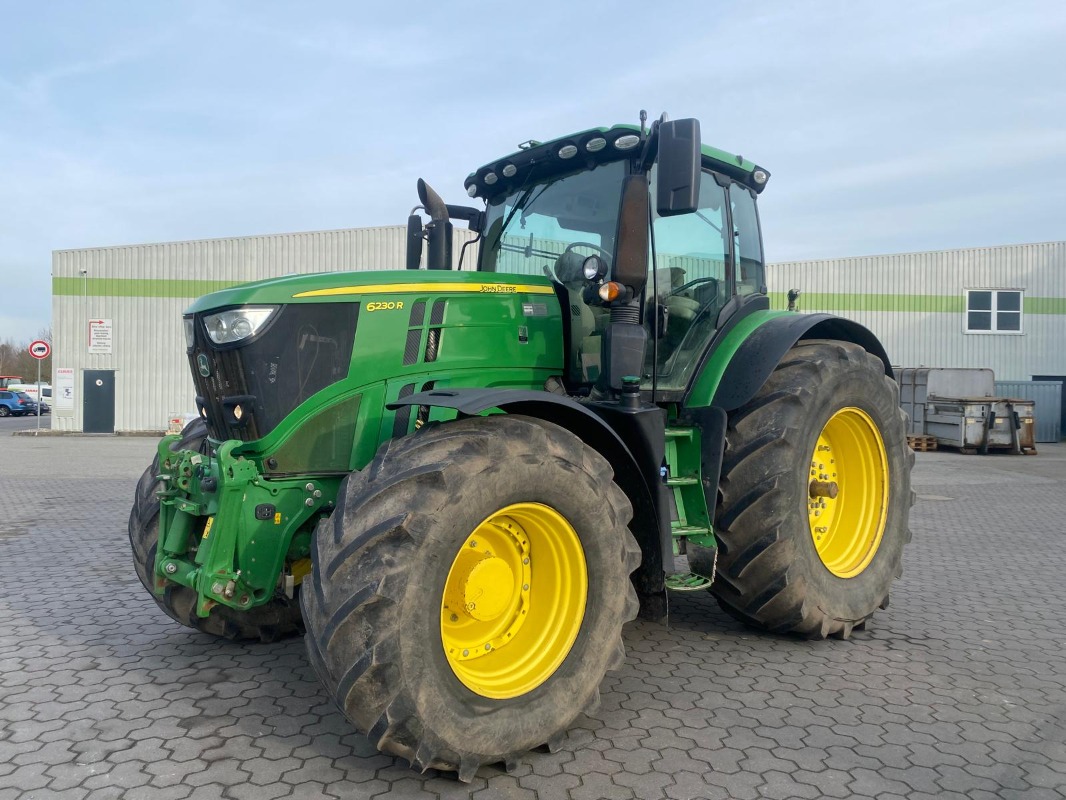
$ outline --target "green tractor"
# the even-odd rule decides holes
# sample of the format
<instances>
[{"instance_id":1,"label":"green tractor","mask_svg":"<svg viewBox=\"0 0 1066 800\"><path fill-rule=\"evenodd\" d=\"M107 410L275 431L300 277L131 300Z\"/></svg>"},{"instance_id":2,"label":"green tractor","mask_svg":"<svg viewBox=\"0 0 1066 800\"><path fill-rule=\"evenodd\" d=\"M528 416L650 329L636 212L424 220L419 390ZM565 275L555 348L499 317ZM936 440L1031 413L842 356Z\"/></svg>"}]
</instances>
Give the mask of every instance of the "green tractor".
<instances>
[{"instance_id":1,"label":"green tractor","mask_svg":"<svg viewBox=\"0 0 1066 800\"><path fill-rule=\"evenodd\" d=\"M770 174L752 162L701 144L698 121L661 119L648 126L642 123L586 130L544 143L533 141L470 174L464 185L478 207L450 205L419 180L420 207L408 223L408 270L287 276L222 290L195 301L183 318L200 419L160 443L157 459L140 480L129 523L138 576L163 610L181 624L221 637L270 640L304 631L312 664L340 710L383 751L469 780L482 763L512 763L532 747L555 744L581 712L595 706L604 674L623 663L622 626L636 616L663 618L669 591L708 590L726 612L753 628L814 638L846 637L886 604L909 534L911 454L887 354L869 330L842 318L770 310L756 201ZM452 221L465 221L478 236L452 265Z\"/></svg>"}]
</instances>

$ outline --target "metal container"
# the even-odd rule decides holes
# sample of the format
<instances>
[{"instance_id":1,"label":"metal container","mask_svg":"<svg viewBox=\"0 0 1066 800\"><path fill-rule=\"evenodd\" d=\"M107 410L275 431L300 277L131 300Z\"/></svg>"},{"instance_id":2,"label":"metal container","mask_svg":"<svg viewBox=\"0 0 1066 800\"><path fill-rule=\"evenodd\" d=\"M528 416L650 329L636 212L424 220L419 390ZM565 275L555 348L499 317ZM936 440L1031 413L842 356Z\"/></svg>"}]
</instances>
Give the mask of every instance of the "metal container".
<instances>
[{"instance_id":1,"label":"metal container","mask_svg":"<svg viewBox=\"0 0 1066 800\"><path fill-rule=\"evenodd\" d=\"M936 437L939 444L970 451L1009 450L1016 452L1035 449L1035 435L1034 402L1029 400L1014 400L993 397L951 398L933 397L927 401L924 408L925 434Z\"/></svg>"},{"instance_id":2,"label":"metal container","mask_svg":"<svg viewBox=\"0 0 1066 800\"><path fill-rule=\"evenodd\" d=\"M989 369L934 368L921 367L917 368L893 368L900 387L900 403L910 420L908 433L915 435L936 435L926 429L926 404L929 397L973 398L990 397L994 395L994 373Z\"/></svg>"},{"instance_id":3,"label":"metal container","mask_svg":"<svg viewBox=\"0 0 1066 800\"><path fill-rule=\"evenodd\" d=\"M913 435L926 435L936 437L938 444L972 452L1005 449L1015 452L1035 449L1035 402L1029 399L1013 399L997 392L993 371L989 369L937 368L894 368L900 387L901 405L910 418L908 432Z\"/></svg>"},{"instance_id":4,"label":"metal container","mask_svg":"<svg viewBox=\"0 0 1066 800\"><path fill-rule=\"evenodd\" d=\"M1029 400L1035 402L1035 441L1039 443L1048 442L1059 442L1062 437L1062 381L995 381L995 393L999 396Z\"/></svg>"}]
</instances>

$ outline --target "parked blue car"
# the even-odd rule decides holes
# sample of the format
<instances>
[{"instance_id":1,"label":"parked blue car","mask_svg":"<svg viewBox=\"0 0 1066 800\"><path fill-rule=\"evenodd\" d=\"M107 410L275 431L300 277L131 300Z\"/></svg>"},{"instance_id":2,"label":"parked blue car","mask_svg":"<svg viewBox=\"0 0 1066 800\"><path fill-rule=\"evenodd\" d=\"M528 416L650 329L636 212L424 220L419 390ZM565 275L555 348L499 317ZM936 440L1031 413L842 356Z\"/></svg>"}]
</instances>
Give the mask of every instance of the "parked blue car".
<instances>
[{"instance_id":1,"label":"parked blue car","mask_svg":"<svg viewBox=\"0 0 1066 800\"><path fill-rule=\"evenodd\" d=\"M0 390L0 417L11 416L18 416L30 414L36 415L38 411L38 404L27 393ZM42 413L46 412L47 406L41 408Z\"/></svg>"}]
</instances>

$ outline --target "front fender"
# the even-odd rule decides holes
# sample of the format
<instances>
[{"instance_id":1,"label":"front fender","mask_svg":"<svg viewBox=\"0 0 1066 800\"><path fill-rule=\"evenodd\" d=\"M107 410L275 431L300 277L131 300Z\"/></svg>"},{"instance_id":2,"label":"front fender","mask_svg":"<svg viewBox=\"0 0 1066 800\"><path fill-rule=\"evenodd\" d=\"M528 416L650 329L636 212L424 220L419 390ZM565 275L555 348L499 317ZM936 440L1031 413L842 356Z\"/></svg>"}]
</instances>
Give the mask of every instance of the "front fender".
<instances>
[{"instance_id":1,"label":"front fender","mask_svg":"<svg viewBox=\"0 0 1066 800\"><path fill-rule=\"evenodd\" d=\"M390 411L402 406L427 406L452 409L463 415L473 416L495 408L509 414L519 414L551 422L568 430L605 458L614 470L615 481L631 501L635 515L630 527L641 549L643 562L631 577L641 601L642 616L656 618L666 612L663 602L665 557L671 542L670 522L658 494L662 489L659 473L662 461L662 441L657 451L645 453L639 442L628 443L597 413L574 399L545 391L506 389L457 388L432 390L417 393L388 404Z\"/></svg>"}]
</instances>

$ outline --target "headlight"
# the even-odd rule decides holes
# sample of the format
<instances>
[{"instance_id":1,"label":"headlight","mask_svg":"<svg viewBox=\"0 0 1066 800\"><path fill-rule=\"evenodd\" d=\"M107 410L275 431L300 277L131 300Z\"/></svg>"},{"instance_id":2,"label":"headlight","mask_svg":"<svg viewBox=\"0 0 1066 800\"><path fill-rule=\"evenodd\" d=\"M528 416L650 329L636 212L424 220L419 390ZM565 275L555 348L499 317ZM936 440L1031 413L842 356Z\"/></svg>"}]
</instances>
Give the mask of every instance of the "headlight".
<instances>
[{"instance_id":1,"label":"headlight","mask_svg":"<svg viewBox=\"0 0 1066 800\"><path fill-rule=\"evenodd\" d=\"M277 310L276 305L266 307L247 307L229 310L204 316L204 321L208 334L212 341L217 344L226 344L236 342L253 336L260 330Z\"/></svg>"},{"instance_id":2,"label":"headlight","mask_svg":"<svg viewBox=\"0 0 1066 800\"><path fill-rule=\"evenodd\" d=\"M582 265L582 271L583 275L587 280L592 281L598 280L604 277L607 272L607 264L599 255L591 255L585 259Z\"/></svg>"},{"instance_id":3,"label":"headlight","mask_svg":"<svg viewBox=\"0 0 1066 800\"><path fill-rule=\"evenodd\" d=\"M188 348L192 348L194 345L194 317L183 317L185 336Z\"/></svg>"}]
</instances>

